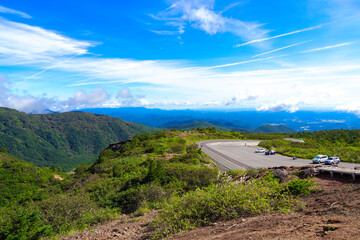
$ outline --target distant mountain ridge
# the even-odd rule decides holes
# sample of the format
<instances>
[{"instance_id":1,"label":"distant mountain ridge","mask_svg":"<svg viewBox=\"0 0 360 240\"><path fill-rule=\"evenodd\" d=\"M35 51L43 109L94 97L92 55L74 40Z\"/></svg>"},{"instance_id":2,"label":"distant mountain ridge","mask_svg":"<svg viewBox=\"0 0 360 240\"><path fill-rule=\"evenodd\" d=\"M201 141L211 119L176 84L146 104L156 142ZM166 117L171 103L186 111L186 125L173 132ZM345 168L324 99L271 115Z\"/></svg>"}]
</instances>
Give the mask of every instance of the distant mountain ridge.
<instances>
[{"instance_id":1,"label":"distant mountain ridge","mask_svg":"<svg viewBox=\"0 0 360 240\"><path fill-rule=\"evenodd\" d=\"M109 116L83 112L50 113L48 114L28 114L11 109L0 107L0 147L6 147L9 153L17 157L33 163L38 166L51 166L55 164L66 170L68 170L82 163L88 163L95 160L98 155L109 143L124 140L138 134L157 131L156 129L137 124L124 121L118 118L113 118Z\"/></svg>"},{"instance_id":2,"label":"distant mountain ridge","mask_svg":"<svg viewBox=\"0 0 360 240\"><path fill-rule=\"evenodd\" d=\"M293 133L297 132L295 130L288 127L284 125L274 125L266 124L264 125L259 127L253 130L253 133Z\"/></svg>"},{"instance_id":3,"label":"distant mountain ridge","mask_svg":"<svg viewBox=\"0 0 360 240\"><path fill-rule=\"evenodd\" d=\"M234 131L248 133L293 133L297 131L288 127L284 125L274 125L266 124L254 129L241 128L235 125L230 122L224 121L211 121L199 120L193 119L195 120L179 121L173 121L163 125L161 127L169 129L174 129L191 130L200 127L204 128L209 127L214 127L218 130L223 131Z\"/></svg>"},{"instance_id":4,"label":"distant mountain ridge","mask_svg":"<svg viewBox=\"0 0 360 240\"><path fill-rule=\"evenodd\" d=\"M344 129L360 129L360 119L356 114L337 111L300 111L292 113L284 111L277 112L248 110L233 110L229 109L219 110L168 110L156 109L123 107L125 108L105 108L83 109L81 111L108 115L113 117L117 117L127 121L146 125L152 127L162 127L172 122L172 126L184 125L179 123L175 124L176 121L180 122L193 121L205 121L214 125L218 126L242 129L255 129L263 125L284 125L296 131L312 131L319 130Z\"/></svg>"}]
</instances>

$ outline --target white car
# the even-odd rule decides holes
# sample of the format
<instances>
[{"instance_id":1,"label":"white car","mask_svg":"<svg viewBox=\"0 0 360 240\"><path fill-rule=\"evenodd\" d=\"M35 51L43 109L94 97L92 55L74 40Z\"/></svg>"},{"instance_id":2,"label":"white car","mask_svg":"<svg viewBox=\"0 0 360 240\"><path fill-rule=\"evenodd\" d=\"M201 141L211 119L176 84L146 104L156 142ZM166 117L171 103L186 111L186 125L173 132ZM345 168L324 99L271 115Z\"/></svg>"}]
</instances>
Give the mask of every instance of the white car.
<instances>
[{"instance_id":1,"label":"white car","mask_svg":"<svg viewBox=\"0 0 360 240\"><path fill-rule=\"evenodd\" d=\"M317 155L316 157L312 159L312 163L316 164L320 163L324 163L328 158L328 156L326 155Z\"/></svg>"},{"instance_id":2,"label":"white car","mask_svg":"<svg viewBox=\"0 0 360 240\"><path fill-rule=\"evenodd\" d=\"M255 150L255 153L264 153L266 150L262 148L259 148Z\"/></svg>"},{"instance_id":3,"label":"white car","mask_svg":"<svg viewBox=\"0 0 360 240\"><path fill-rule=\"evenodd\" d=\"M325 161L325 165L329 165L338 164L340 162L340 158L338 157L330 157L326 160Z\"/></svg>"}]
</instances>

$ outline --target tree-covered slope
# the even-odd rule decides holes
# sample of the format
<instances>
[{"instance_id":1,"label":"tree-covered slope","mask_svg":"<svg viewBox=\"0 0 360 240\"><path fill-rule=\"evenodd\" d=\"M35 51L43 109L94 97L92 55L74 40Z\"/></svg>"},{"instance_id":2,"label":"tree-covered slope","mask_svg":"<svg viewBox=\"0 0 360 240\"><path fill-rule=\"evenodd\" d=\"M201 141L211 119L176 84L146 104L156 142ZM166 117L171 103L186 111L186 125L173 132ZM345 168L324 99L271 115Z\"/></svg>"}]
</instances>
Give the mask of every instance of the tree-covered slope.
<instances>
[{"instance_id":1,"label":"tree-covered slope","mask_svg":"<svg viewBox=\"0 0 360 240\"><path fill-rule=\"evenodd\" d=\"M288 127L284 125L275 125L265 124L253 130L253 133L292 133L296 132L295 130Z\"/></svg>"},{"instance_id":2,"label":"tree-covered slope","mask_svg":"<svg viewBox=\"0 0 360 240\"><path fill-rule=\"evenodd\" d=\"M50 192L57 193L60 191L60 179L65 176L59 169L53 168L43 168L37 167L32 164L16 158L10 155L0 151L0 187L1 191L0 198L0 208L12 206L19 204L36 200L41 200L47 197Z\"/></svg>"},{"instance_id":3,"label":"tree-covered slope","mask_svg":"<svg viewBox=\"0 0 360 240\"><path fill-rule=\"evenodd\" d=\"M38 166L51 166L55 164L66 170L68 170L82 163L88 163L94 160L99 153L104 148L111 142L127 139L137 134L155 131L153 129L142 125L124 121L120 119L107 116L81 112L76 112L45 114L35 114L31 115L6 108L0 108L0 147L6 147L9 153L17 157L21 158Z\"/></svg>"},{"instance_id":4,"label":"tree-covered slope","mask_svg":"<svg viewBox=\"0 0 360 240\"><path fill-rule=\"evenodd\" d=\"M254 129L248 129L237 126L227 121L210 121L193 119L186 121L175 121L169 122L160 127L168 129L189 130L200 128L208 128L215 127L219 131L232 131L248 133L292 133L296 132L296 131L284 125L274 125L266 124L261 126Z\"/></svg>"}]
</instances>

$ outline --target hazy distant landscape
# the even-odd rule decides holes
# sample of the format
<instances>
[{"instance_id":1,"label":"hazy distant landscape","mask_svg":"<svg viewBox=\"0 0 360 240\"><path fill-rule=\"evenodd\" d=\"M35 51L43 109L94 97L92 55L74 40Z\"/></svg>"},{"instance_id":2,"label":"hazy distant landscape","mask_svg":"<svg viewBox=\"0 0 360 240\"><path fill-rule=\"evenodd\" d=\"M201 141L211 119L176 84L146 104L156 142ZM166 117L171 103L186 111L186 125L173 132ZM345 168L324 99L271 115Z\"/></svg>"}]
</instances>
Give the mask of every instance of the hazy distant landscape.
<instances>
[{"instance_id":1,"label":"hazy distant landscape","mask_svg":"<svg viewBox=\"0 0 360 240\"><path fill-rule=\"evenodd\" d=\"M336 111L300 111L293 113L283 111L279 112L240 111L230 110L168 110L141 108L104 108L96 109L82 109L82 111L108 115L112 117L117 117L127 121L138 123L153 127L169 127L174 126L179 129L182 125L188 129L192 127L187 124L208 124L206 127L213 125L218 127L222 127L241 131L253 130L264 125L284 125L296 131L312 131L319 130L344 129L355 129L360 127L360 118L356 115L352 113L347 113Z\"/></svg>"}]
</instances>

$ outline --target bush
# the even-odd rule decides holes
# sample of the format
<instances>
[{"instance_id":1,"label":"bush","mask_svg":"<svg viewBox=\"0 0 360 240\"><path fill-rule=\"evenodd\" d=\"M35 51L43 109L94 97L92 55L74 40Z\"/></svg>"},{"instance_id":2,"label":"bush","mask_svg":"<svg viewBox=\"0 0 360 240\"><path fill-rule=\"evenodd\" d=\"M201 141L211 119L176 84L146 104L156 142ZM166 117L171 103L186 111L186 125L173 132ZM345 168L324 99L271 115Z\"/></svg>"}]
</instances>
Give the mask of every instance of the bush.
<instances>
[{"instance_id":1,"label":"bush","mask_svg":"<svg viewBox=\"0 0 360 240\"><path fill-rule=\"evenodd\" d=\"M0 239L5 240L35 240L40 239L51 234L51 226L45 224L40 215L39 211L21 208L17 208L16 210L0 209L1 214L0 217Z\"/></svg>"},{"instance_id":2,"label":"bush","mask_svg":"<svg viewBox=\"0 0 360 240\"><path fill-rule=\"evenodd\" d=\"M310 187L314 186L314 180L306 179L301 180L299 179L294 179L286 185L285 190L287 192L292 195L297 196L304 195L308 195L314 191L315 191L315 189Z\"/></svg>"},{"instance_id":3,"label":"bush","mask_svg":"<svg viewBox=\"0 0 360 240\"><path fill-rule=\"evenodd\" d=\"M127 214L135 212L140 206L141 204L141 200L139 190L134 188L133 188L128 189L128 190L117 193L114 197L113 201L117 203L117 207L121 208L122 212Z\"/></svg>"},{"instance_id":4,"label":"bush","mask_svg":"<svg viewBox=\"0 0 360 240\"><path fill-rule=\"evenodd\" d=\"M78 229L83 229L95 223L102 222L110 219L111 213L105 210L98 207L90 198L88 194L82 193L77 194L79 195L58 195L48 199L44 201L40 204L40 212L43 217L46 224L52 226L52 229L55 234L65 233L71 230Z\"/></svg>"},{"instance_id":5,"label":"bush","mask_svg":"<svg viewBox=\"0 0 360 240\"><path fill-rule=\"evenodd\" d=\"M273 197L281 194L274 188L269 187L261 181L253 181L246 184L237 184L231 183L219 186L213 185L207 188L189 192L181 197L174 197L170 199L168 204L155 220L151 223L151 227L155 230L154 238L158 238L182 231L186 231L201 226L208 225L213 222L220 220L227 220L242 216L246 216L270 212L277 210L285 211L289 211L295 202L290 196Z\"/></svg>"},{"instance_id":6,"label":"bush","mask_svg":"<svg viewBox=\"0 0 360 240\"><path fill-rule=\"evenodd\" d=\"M180 144L176 145L170 148L170 152L175 153L182 153L184 152L186 148L185 145L181 145Z\"/></svg>"},{"instance_id":7,"label":"bush","mask_svg":"<svg viewBox=\"0 0 360 240\"><path fill-rule=\"evenodd\" d=\"M301 194L307 194L314 190L309 187L313 186L313 181L296 179L286 184L281 184L277 178L275 178L272 172L267 172L262 179L254 179L243 184L237 184L232 182L216 185L212 185L203 189L197 189L182 196L178 196L172 197L156 219L151 223L151 227L154 231L153 239L160 238L175 233L192 229L200 226L204 226L220 220L227 220L242 216L247 216L271 212L289 212L297 203L295 197Z\"/></svg>"},{"instance_id":8,"label":"bush","mask_svg":"<svg viewBox=\"0 0 360 240\"><path fill-rule=\"evenodd\" d=\"M165 166L166 172L173 174L177 179L186 183L183 190L194 190L199 187L205 187L216 181L218 174L218 169L216 168L213 169L205 166L189 165L181 163L173 163L173 164Z\"/></svg>"},{"instance_id":9,"label":"bush","mask_svg":"<svg viewBox=\"0 0 360 240\"><path fill-rule=\"evenodd\" d=\"M7 153L7 148L5 147L0 147L0 153Z\"/></svg>"}]
</instances>

